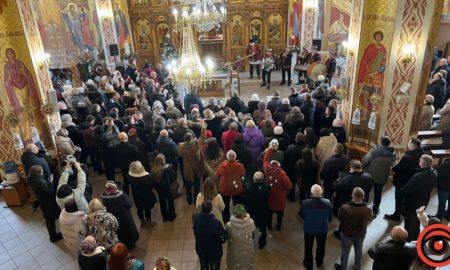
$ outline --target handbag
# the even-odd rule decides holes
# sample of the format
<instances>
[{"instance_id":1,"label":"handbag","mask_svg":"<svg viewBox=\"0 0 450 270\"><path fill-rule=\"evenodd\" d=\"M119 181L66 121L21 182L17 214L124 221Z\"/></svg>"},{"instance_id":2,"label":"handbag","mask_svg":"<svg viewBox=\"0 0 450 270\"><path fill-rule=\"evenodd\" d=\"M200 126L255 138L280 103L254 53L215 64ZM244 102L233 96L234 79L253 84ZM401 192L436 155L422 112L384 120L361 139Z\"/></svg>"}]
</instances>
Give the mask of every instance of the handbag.
<instances>
[{"instance_id":1,"label":"handbag","mask_svg":"<svg viewBox=\"0 0 450 270\"><path fill-rule=\"evenodd\" d=\"M170 191L169 189L171 196L175 197L177 196L180 185L177 181L175 181L170 184Z\"/></svg>"}]
</instances>

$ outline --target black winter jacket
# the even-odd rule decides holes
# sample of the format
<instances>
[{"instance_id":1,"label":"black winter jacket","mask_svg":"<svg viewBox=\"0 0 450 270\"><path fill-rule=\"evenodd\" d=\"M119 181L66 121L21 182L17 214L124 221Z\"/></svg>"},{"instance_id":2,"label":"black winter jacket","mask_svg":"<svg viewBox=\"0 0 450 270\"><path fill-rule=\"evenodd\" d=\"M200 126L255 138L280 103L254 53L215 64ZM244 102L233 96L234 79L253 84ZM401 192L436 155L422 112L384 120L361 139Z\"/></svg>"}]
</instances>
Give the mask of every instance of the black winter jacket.
<instances>
[{"instance_id":1,"label":"black winter jacket","mask_svg":"<svg viewBox=\"0 0 450 270\"><path fill-rule=\"evenodd\" d=\"M392 168L392 170L394 173L393 179L393 183L396 188L400 188L404 186L409 180L413 175L415 173L415 169L419 166L420 157L424 154L424 150L421 148L409 151L406 151L404 156L401 159L399 163Z\"/></svg>"},{"instance_id":2,"label":"black winter jacket","mask_svg":"<svg viewBox=\"0 0 450 270\"><path fill-rule=\"evenodd\" d=\"M436 170L430 167L419 169L404 186L400 189L400 193L404 199L403 212L415 211L420 207L425 206L429 203L431 192L436 183L437 177Z\"/></svg>"},{"instance_id":3,"label":"black winter jacket","mask_svg":"<svg viewBox=\"0 0 450 270\"><path fill-rule=\"evenodd\" d=\"M409 270L413 261L418 257L416 246L415 244L409 243L398 242L391 239L386 242L380 243L369 249L368 252L369 256L374 260L372 270Z\"/></svg>"}]
</instances>

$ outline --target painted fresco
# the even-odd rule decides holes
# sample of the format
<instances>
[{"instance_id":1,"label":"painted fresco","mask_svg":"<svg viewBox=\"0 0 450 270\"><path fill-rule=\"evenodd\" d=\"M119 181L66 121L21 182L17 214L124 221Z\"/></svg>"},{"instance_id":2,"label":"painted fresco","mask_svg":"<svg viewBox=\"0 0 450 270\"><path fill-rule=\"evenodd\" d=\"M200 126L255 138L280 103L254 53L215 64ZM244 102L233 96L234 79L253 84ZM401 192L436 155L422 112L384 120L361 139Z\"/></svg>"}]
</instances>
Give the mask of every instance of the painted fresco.
<instances>
[{"instance_id":1,"label":"painted fresco","mask_svg":"<svg viewBox=\"0 0 450 270\"><path fill-rule=\"evenodd\" d=\"M281 44L282 38L281 39L282 31L282 23L283 25L282 17L279 13L275 13L269 16L268 25L268 29L267 33L268 33L267 43L276 45Z\"/></svg>"},{"instance_id":2,"label":"painted fresco","mask_svg":"<svg viewBox=\"0 0 450 270\"><path fill-rule=\"evenodd\" d=\"M0 160L18 160L18 153L14 148L14 143L11 131L19 133L21 138L25 143L31 141L31 126L33 125L37 128L40 135L46 146L50 146L50 137L44 116L40 109L42 101L41 93L37 83L31 56L16 4L14 3L3 7L0 11L0 53L0 127L0 138L2 143L0 145ZM20 120L18 125L14 130L10 130L6 122L6 116L12 111Z\"/></svg>"},{"instance_id":3,"label":"painted fresco","mask_svg":"<svg viewBox=\"0 0 450 270\"><path fill-rule=\"evenodd\" d=\"M165 38L169 32L169 25L166 23L159 23L157 26L158 43L161 49L163 46L163 45Z\"/></svg>"},{"instance_id":4,"label":"painted fresco","mask_svg":"<svg viewBox=\"0 0 450 270\"><path fill-rule=\"evenodd\" d=\"M375 107L371 102L371 97L378 96L379 100L383 100L385 89L385 85L387 65L389 61L388 57L392 43L395 18L396 5L387 0L377 3L365 5L361 30L362 34L360 38L359 61L358 72L356 82L356 87L355 91L359 91L354 96L356 100L356 104L360 104L361 110L361 120L362 126L366 126L368 120L372 111ZM377 107L381 106L381 103Z\"/></svg>"},{"instance_id":5,"label":"painted fresco","mask_svg":"<svg viewBox=\"0 0 450 270\"><path fill-rule=\"evenodd\" d=\"M114 22L115 24L118 43L120 49L124 48L125 41L127 41L131 48L133 43L128 12L127 1L125 0L113 0L113 6Z\"/></svg>"},{"instance_id":6,"label":"painted fresco","mask_svg":"<svg viewBox=\"0 0 450 270\"><path fill-rule=\"evenodd\" d=\"M329 26L325 30L326 34L324 40L325 44L325 48L339 52L343 50L342 46L342 42L348 39L349 28L351 11L352 9L352 0L332 0L331 3L330 17Z\"/></svg>"},{"instance_id":7,"label":"painted fresco","mask_svg":"<svg viewBox=\"0 0 450 270\"><path fill-rule=\"evenodd\" d=\"M139 19L136 23L136 39L138 46L139 50L144 51L150 50L153 49L153 41L151 32L150 21L147 19Z\"/></svg>"},{"instance_id":8,"label":"painted fresco","mask_svg":"<svg viewBox=\"0 0 450 270\"><path fill-rule=\"evenodd\" d=\"M262 31L263 27L262 26L263 24L261 19L252 19L250 22L249 26L250 30L249 29L250 37L250 38L254 38L257 39L259 44L261 44L262 38Z\"/></svg>"},{"instance_id":9,"label":"painted fresco","mask_svg":"<svg viewBox=\"0 0 450 270\"><path fill-rule=\"evenodd\" d=\"M297 43L297 45L300 44L301 36L302 13L302 1L300 0L290 0L289 5L288 31L287 32L288 37L287 40L291 40L291 36L295 36Z\"/></svg>"},{"instance_id":10,"label":"painted fresco","mask_svg":"<svg viewBox=\"0 0 450 270\"><path fill-rule=\"evenodd\" d=\"M148 0L131 0L132 6L135 7L147 7L148 5Z\"/></svg>"}]
</instances>

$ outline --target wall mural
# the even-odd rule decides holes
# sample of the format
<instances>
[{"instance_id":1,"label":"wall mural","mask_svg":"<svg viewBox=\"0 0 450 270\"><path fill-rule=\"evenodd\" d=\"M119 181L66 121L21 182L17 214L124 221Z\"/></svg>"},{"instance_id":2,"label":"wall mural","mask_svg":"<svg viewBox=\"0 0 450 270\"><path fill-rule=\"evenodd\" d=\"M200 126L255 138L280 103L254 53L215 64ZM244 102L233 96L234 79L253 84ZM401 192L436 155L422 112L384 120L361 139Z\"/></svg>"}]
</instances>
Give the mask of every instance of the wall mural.
<instances>
[{"instance_id":1,"label":"wall mural","mask_svg":"<svg viewBox=\"0 0 450 270\"><path fill-rule=\"evenodd\" d=\"M153 42L151 32L150 21L147 19L139 19L136 23L136 38L139 49L140 50L144 51L151 50L153 47Z\"/></svg>"},{"instance_id":2,"label":"wall mural","mask_svg":"<svg viewBox=\"0 0 450 270\"><path fill-rule=\"evenodd\" d=\"M302 1L300 0L290 0L289 4L288 23L288 29L287 34L288 36L287 40L291 40L291 36L295 36L296 44L300 44L301 35L302 13Z\"/></svg>"},{"instance_id":3,"label":"wall mural","mask_svg":"<svg viewBox=\"0 0 450 270\"><path fill-rule=\"evenodd\" d=\"M282 22L282 17L279 13L275 13L269 16L268 27L267 36L268 34L267 43L269 44L273 44L278 45L276 44L281 44L282 38L281 39L282 30L282 26L283 20Z\"/></svg>"},{"instance_id":4,"label":"wall mural","mask_svg":"<svg viewBox=\"0 0 450 270\"><path fill-rule=\"evenodd\" d=\"M152 5L155 6L168 6L170 4L169 1L170 0L153 0Z\"/></svg>"},{"instance_id":5,"label":"wall mural","mask_svg":"<svg viewBox=\"0 0 450 270\"><path fill-rule=\"evenodd\" d=\"M114 23L115 23L118 45L120 49L124 48L125 42L126 40L131 48L133 43L131 32L130 23L128 12L127 0L113 0L113 5Z\"/></svg>"},{"instance_id":6,"label":"wall mural","mask_svg":"<svg viewBox=\"0 0 450 270\"><path fill-rule=\"evenodd\" d=\"M242 16L238 15L234 15L231 20L231 26L230 24L231 30L231 45L234 46L239 46L239 47L244 45L244 21Z\"/></svg>"},{"instance_id":7,"label":"wall mural","mask_svg":"<svg viewBox=\"0 0 450 270\"><path fill-rule=\"evenodd\" d=\"M326 26L324 30L324 49L330 50L334 50L338 52L343 51L342 42L348 39L349 28L351 11L352 11L352 0L332 0L330 9L329 26Z\"/></svg>"},{"instance_id":8,"label":"wall mural","mask_svg":"<svg viewBox=\"0 0 450 270\"><path fill-rule=\"evenodd\" d=\"M450 24L450 0L443 0L443 10L441 15L441 19L440 21L441 23Z\"/></svg>"}]
</instances>

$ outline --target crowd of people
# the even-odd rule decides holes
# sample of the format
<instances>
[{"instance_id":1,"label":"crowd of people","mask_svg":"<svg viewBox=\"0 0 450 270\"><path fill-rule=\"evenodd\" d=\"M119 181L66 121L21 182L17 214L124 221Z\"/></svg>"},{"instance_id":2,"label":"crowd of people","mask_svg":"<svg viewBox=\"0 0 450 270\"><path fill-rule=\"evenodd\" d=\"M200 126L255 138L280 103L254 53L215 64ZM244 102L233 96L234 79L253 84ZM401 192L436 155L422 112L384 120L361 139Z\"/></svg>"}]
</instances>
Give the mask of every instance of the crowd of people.
<instances>
[{"instance_id":1,"label":"crowd of people","mask_svg":"<svg viewBox=\"0 0 450 270\"><path fill-rule=\"evenodd\" d=\"M362 248L369 222L378 216L384 187L392 170L394 178L396 208L394 213L384 217L398 222L403 214L405 221L404 228L397 226L392 229L390 241L371 247L368 255L374 259L374 269L408 269L417 255L410 242L417 239L420 229L419 213L423 220L423 207L428 204L433 186L437 183L440 205L434 219L450 218L450 206L445 206L449 198L450 162L444 162L436 171L432 166L432 157L424 153L420 140L411 137L404 155L395 166L396 155L388 136L383 136L376 148L368 152L362 160L349 160L345 154L346 131L342 120L336 116L338 97L335 86L329 87L325 77L315 84L318 88L310 89L306 83L291 89L291 94L283 99L276 90L267 104L255 94L245 103L235 91L224 105L211 98L204 104L193 88L182 100L170 85L162 64L155 71L149 66L130 74L116 72L110 76L94 76L78 89L66 84L57 97L63 127L55 134L59 162L53 162L40 144L28 144L22 157L29 185L36 195L34 207L41 206L52 243L62 239L77 258L80 269L144 269L144 264L130 253L139 238L139 231L132 217L132 211L136 210L142 229L155 223L150 213L158 202L164 223L176 220L175 201L179 197L200 210L192 216L196 250L202 269L219 269L223 253L223 243L228 242L226 263L229 269L255 269L255 243L260 250L266 247L268 230L282 230L284 211L288 200L293 203L298 199L299 207L298 215L304 222L304 268L313 269L313 242L318 241L315 261L318 268L323 264L329 224L334 217L340 221L339 229L333 233L341 242L341 258L335 269L346 269L351 246L355 251L354 269L361 270ZM100 197L94 198L88 175L93 172L105 176L107 181ZM160 258L155 266L157 270L172 269L167 258ZM369 194L374 189L373 203L369 204ZM186 194L180 195L181 185ZM275 213L276 226L272 226ZM60 232L55 227L58 220Z\"/></svg>"}]
</instances>

